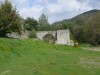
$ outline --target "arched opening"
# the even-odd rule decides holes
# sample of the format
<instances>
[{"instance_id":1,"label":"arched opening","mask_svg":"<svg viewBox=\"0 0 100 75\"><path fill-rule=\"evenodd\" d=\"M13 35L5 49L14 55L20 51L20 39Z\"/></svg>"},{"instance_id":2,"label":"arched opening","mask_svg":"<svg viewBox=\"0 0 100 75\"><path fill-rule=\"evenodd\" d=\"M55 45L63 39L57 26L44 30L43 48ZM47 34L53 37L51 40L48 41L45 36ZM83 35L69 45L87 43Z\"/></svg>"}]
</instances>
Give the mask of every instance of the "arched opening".
<instances>
[{"instance_id":1,"label":"arched opening","mask_svg":"<svg viewBox=\"0 0 100 75\"><path fill-rule=\"evenodd\" d=\"M54 44L56 40L56 38L53 38L55 37L51 34L46 34L43 38L44 43L45 42Z\"/></svg>"}]
</instances>

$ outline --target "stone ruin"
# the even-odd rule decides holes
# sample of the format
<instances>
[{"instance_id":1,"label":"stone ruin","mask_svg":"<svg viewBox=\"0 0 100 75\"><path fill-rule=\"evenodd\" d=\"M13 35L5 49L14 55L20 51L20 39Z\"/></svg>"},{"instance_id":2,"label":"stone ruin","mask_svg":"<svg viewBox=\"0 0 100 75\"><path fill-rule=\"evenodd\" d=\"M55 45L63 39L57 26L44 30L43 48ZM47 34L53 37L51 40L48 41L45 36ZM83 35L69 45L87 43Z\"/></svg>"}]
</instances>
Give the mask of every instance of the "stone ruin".
<instances>
[{"instance_id":1,"label":"stone ruin","mask_svg":"<svg viewBox=\"0 0 100 75\"><path fill-rule=\"evenodd\" d=\"M69 28L68 30L64 30L50 31L38 31L36 34L37 39L43 40L43 37L48 34L52 34L55 39L56 39L55 44L64 45L74 46L74 44L73 40L70 39L70 33ZM25 33L23 30L22 34L18 34L17 32L7 33L6 36L10 38L23 38L21 39L25 38L29 38L30 32L29 31L25 31Z\"/></svg>"},{"instance_id":2,"label":"stone ruin","mask_svg":"<svg viewBox=\"0 0 100 75\"><path fill-rule=\"evenodd\" d=\"M10 38L23 38L21 39L25 38L29 38L30 31L29 33L29 31L25 31L24 33L24 31L20 34L16 33L18 32L7 33L6 36Z\"/></svg>"},{"instance_id":3,"label":"stone ruin","mask_svg":"<svg viewBox=\"0 0 100 75\"><path fill-rule=\"evenodd\" d=\"M64 30L50 31L41 31L37 32L37 34L36 35L38 39L43 40L43 37L48 34L52 34L54 38L56 38L55 44L64 45L74 46L74 44L73 40L70 39L70 33L69 28L68 30Z\"/></svg>"}]
</instances>

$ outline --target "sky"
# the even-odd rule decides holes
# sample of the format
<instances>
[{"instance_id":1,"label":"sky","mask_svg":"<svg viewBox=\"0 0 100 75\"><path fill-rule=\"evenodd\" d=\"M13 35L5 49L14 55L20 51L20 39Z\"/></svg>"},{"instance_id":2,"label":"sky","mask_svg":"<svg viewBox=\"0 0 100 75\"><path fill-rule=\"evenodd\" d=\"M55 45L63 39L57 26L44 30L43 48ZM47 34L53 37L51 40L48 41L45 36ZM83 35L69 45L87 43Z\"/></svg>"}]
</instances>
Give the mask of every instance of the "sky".
<instances>
[{"instance_id":1,"label":"sky","mask_svg":"<svg viewBox=\"0 0 100 75\"><path fill-rule=\"evenodd\" d=\"M71 18L77 15L90 10L96 9L100 9L100 0L9 0L13 5L14 7L16 4L17 10L18 10L20 15L24 18L30 17L35 19L38 20L38 19L43 12L48 18L49 23L54 23L52 22L60 21L62 20ZM0 1L4 1L5 0L0 0Z\"/></svg>"}]
</instances>

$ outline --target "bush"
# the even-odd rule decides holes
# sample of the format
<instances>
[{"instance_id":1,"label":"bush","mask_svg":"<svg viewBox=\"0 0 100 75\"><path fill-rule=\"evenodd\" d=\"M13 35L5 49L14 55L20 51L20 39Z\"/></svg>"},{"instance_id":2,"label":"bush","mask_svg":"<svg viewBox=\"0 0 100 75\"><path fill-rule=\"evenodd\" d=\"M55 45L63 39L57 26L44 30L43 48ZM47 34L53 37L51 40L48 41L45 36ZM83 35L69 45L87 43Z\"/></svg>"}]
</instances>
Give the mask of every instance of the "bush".
<instances>
[{"instance_id":1,"label":"bush","mask_svg":"<svg viewBox=\"0 0 100 75\"><path fill-rule=\"evenodd\" d=\"M36 32L37 31L34 30L30 31L29 39L30 38L36 38Z\"/></svg>"},{"instance_id":2,"label":"bush","mask_svg":"<svg viewBox=\"0 0 100 75\"><path fill-rule=\"evenodd\" d=\"M56 39L54 38L52 34L48 34L43 37L43 41L47 43L51 43L54 44Z\"/></svg>"}]
</instances>

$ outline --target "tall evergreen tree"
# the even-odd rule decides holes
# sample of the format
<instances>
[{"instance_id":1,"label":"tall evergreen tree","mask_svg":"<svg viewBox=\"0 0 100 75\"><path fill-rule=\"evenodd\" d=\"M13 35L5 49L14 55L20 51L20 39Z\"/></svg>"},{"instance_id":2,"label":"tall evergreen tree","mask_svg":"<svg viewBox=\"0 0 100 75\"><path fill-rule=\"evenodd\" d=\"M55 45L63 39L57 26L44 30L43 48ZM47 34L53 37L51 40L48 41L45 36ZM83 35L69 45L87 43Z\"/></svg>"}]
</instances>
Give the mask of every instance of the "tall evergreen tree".
<instances>
[{"instance_id":1,"label":"tall evergreen tree","mask_svg":"<svg viewBox=\"0 0 100 75\"><path fill-rule=\"evenodd\" d=\"M48 22L48 18L43 14L42 14L39 19L39 30L46 30L49 24Z\"/></svg>"}]
</instances>

